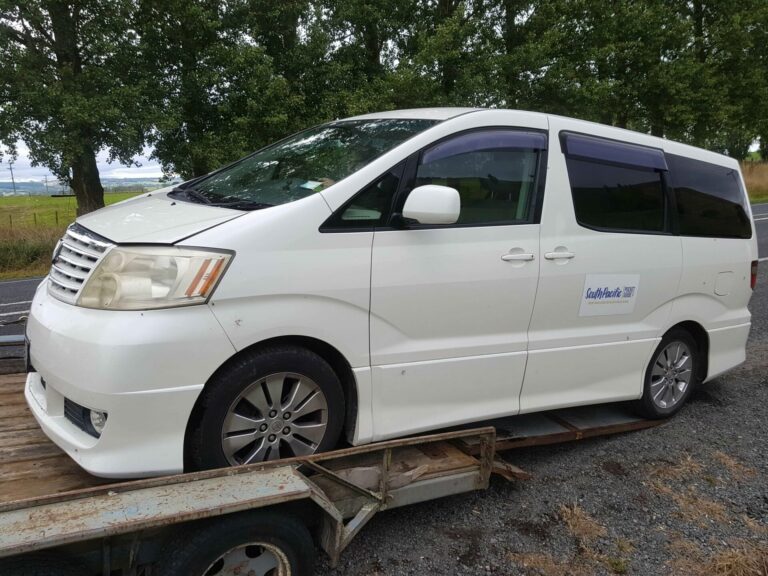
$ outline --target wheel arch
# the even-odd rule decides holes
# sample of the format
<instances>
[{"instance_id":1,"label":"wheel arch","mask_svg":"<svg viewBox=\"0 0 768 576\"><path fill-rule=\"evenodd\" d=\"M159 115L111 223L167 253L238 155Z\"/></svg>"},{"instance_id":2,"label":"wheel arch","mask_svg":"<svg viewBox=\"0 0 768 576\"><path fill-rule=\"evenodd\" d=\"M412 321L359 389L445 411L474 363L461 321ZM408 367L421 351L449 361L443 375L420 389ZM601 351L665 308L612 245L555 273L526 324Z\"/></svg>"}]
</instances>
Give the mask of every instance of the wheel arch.
<instances>
[{"instance_id":1,"label":"wheel arch","mask_svg":"<svg viewBox=\"0 0 768 576\"><path fill-rule=\"evenodd\" d=\"M244 356L258 350L269 347L287 347L292 346L310 350L325 360L335 372L341 382L345 403L345 412L343 432L347 441L354 436L358 410L358 396L357 383L350 364L342 353L335 347L317 338L295 335L270 338L253 344L237 352L220 365L209 378L204 386L203 390L229 365ZM187 453L188 439L194 426L200 417L200 399L202 395L202 390L188 420L185 432L184 449L184 467L187 468L189 462Z\"/></svg>"},{"instance_id":2,"label":"wheel arch","mask_svg":"<svg viewBox=\"0 0 768 576\"><path fill-rule=\"evenodd\" d=\"M708 373L709 355L709 335L702 325L695 321L687 320L676 324L670 327L665 333L665 335L671 331L677 329L681 329L689 333L696 343L699 351L701 359L699 373L697 376L697 382L703 382L706 378Z\"/></svg>"}]
</instances>

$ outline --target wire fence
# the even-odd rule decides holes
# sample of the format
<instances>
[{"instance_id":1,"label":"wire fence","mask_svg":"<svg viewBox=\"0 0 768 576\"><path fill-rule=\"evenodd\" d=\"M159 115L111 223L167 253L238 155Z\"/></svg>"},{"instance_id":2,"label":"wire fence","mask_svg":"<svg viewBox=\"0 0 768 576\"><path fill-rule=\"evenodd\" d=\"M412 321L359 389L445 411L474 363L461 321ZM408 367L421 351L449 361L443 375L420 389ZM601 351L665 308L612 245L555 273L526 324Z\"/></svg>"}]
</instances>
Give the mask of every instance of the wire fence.
<instances>
[{"instance_id":1,"label":"wire fence","mask_svg":"<svg viewBox=\"0 0 768 576\"><path fill-rule=\"evenodd\" d=\"M72 195L34 196L7 196L0 199L0 230L49 229L60 229L72 222L76 218L77 208L76 198ZM114 190L107 190L104 199L108 205L148 191L143 187L128 188L121 188Z\"/></svg>"}]
</instances>

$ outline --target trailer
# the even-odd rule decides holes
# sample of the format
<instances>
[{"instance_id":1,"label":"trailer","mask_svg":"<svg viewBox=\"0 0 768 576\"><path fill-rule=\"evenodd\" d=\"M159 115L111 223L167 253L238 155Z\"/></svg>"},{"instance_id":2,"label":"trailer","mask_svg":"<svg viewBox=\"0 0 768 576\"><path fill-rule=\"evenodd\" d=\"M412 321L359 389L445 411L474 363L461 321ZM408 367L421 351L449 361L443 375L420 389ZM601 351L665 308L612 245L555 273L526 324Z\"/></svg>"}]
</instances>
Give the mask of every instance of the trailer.
<instances>
[{"instance_id":1,"label":"trailer","mask_svg":"<svg viewBox=\"0 0 768 576\"><path fill-rule=\"evenodd\" d=\"M311 575L317 545L335 565L344 549L377 512L488 487L493 472L509 479L523 479L530 475L498 457L495 451L559 442L646 428L659 422L639 420L620 406L559 411L494 421L491 426L467 428L337 450L321 454L239 467L124 482L110 481L89 476L45 438L28 411L22 395L23 375L0 376L0 573L4 576L119 576Z\"/></svg>"}]
</instances>

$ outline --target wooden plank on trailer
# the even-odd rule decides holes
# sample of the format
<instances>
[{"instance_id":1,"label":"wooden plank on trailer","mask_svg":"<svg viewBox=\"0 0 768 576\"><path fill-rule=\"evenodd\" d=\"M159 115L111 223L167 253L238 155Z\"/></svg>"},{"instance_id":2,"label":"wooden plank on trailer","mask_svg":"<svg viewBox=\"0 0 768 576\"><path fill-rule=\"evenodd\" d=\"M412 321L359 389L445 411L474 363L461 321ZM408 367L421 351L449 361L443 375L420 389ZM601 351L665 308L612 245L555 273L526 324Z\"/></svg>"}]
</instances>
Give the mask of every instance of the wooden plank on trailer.
<instances>
[{"instance_id":1,"label":"wooden plank on trailer","mask_svg":"<svg viewBox=\"0 0 768 576\"><path fill-rule=\"evenodd\" d=\"M647 420L639 416L623 405L601 405L599 406L588 406L577 408L573 408L558 410L555 414L563 420L569 423L576 428L581 430L641 422L647 422Z\"/></svg>"},{"instance_id":2,"label":"wooden plank on trailer","mask_svg":"<svg viewBox=\"0 0 768 576\"><path fill-rule=\"evenodd\" d=\"M39 427L23 430L5 430L0 422L0 449L7 447L21 446L29 444L44 443L51 443Z\"/></svg>"},{"instance_id":3,"label":"wooden plank on trailer","mask_svg":"<svg viewBox=\"0 0 768 576\"><path fill-rule=\"evenodd\" d=\"M96 486L110 481L91 476L81 468L65 454L59 453L60 455L33 460L5 463L0 466L0 503L35 498L45 495L54 494Z\"/></svg>"},{"instance_id":4,"label":"wooden plank on trailer","mask_svg":"<svg viewBox=\"0 0 768 576\"><path fill-rule=\"evenodd\" d=\"M2 405L0 405L0 422L6 418L10 419L24 417L32 417L29 411L25 401Z\"/></svg>"},{"instance_id":5,"label":"wooden plank on trailer","mask_svg":"<svg viewBox=\"0 0 768 576\"><path fill-rule=\"evenodd\" d=\"M389 488L396 489L417 481L442 477L479 468L479 461L449 442L436 442L436 443L392 449L392 454L389 472ZM381 478L381 454L371 453L335 462L329 462L324 465L343 479L352 482L362 488L374 491L378 490ZM348 497L348 489L330 479L315 475L310 478L325 491L332 500Z\"/></svg>"},{"instance_id":6,"label":"wooden plank on trailer","mask_svg":"<svg viewBox=\"0 0 768 576\"><path fill-rule=\"evenodd\" d=\"M0 391L7 392L5 391L10 391L10 392L23 390L24 385L26 381L26 374L0 374Z\"/></svg>"},{"instance_id":7,"label":"wooden plank on trailer","mask_svg":"<svg viewBox=\"0 0 768 576\"><path fill-rule=\"evenodd\" d=\"M595 406L587 406L511 417L495 420L488 423L495 426L497 431L496 442L497 452L511 449L555 444L599 436L608 435L644 429L662 424L665 420L646 420L634 415L625 405L608 404ZM471 441L466 444L467 450L473 454L478 454L480 447L478 441Z\"/></svg>"}]
</instances>

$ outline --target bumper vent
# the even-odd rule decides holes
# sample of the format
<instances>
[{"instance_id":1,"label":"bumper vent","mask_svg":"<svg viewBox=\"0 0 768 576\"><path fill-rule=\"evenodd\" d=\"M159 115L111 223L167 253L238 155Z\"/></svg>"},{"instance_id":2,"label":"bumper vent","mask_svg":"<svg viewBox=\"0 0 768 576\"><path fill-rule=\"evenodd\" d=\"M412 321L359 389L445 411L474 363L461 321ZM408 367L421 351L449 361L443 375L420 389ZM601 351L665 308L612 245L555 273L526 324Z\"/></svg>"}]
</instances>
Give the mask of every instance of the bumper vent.
<instances>
[{"instance_id":1,"label":"bumper vent","mask_svg":"<svg viewBox=\"0 0 768 576\"><path fill-rule=\"evenodd\" d=\"M65 418L81 430L94 437L98 438L99 434L94 429L90 421L90 410L80 405L69 399L65 398L64 401L64 412Z\"/></svg>"},{"instance_id":2,"label":"bumper vent","mask_svg":"<svg viewBox=\"0 0 768 576\"><path fill-rule=\"evenodd\" d=\"M77 224L73 224L67 230L54 253L52 265L49 275L48 289L50 294L58 299L71 304L75 303L83 285L101 258L112 244L108 241Z\"/></svg>"}]
</instances>

